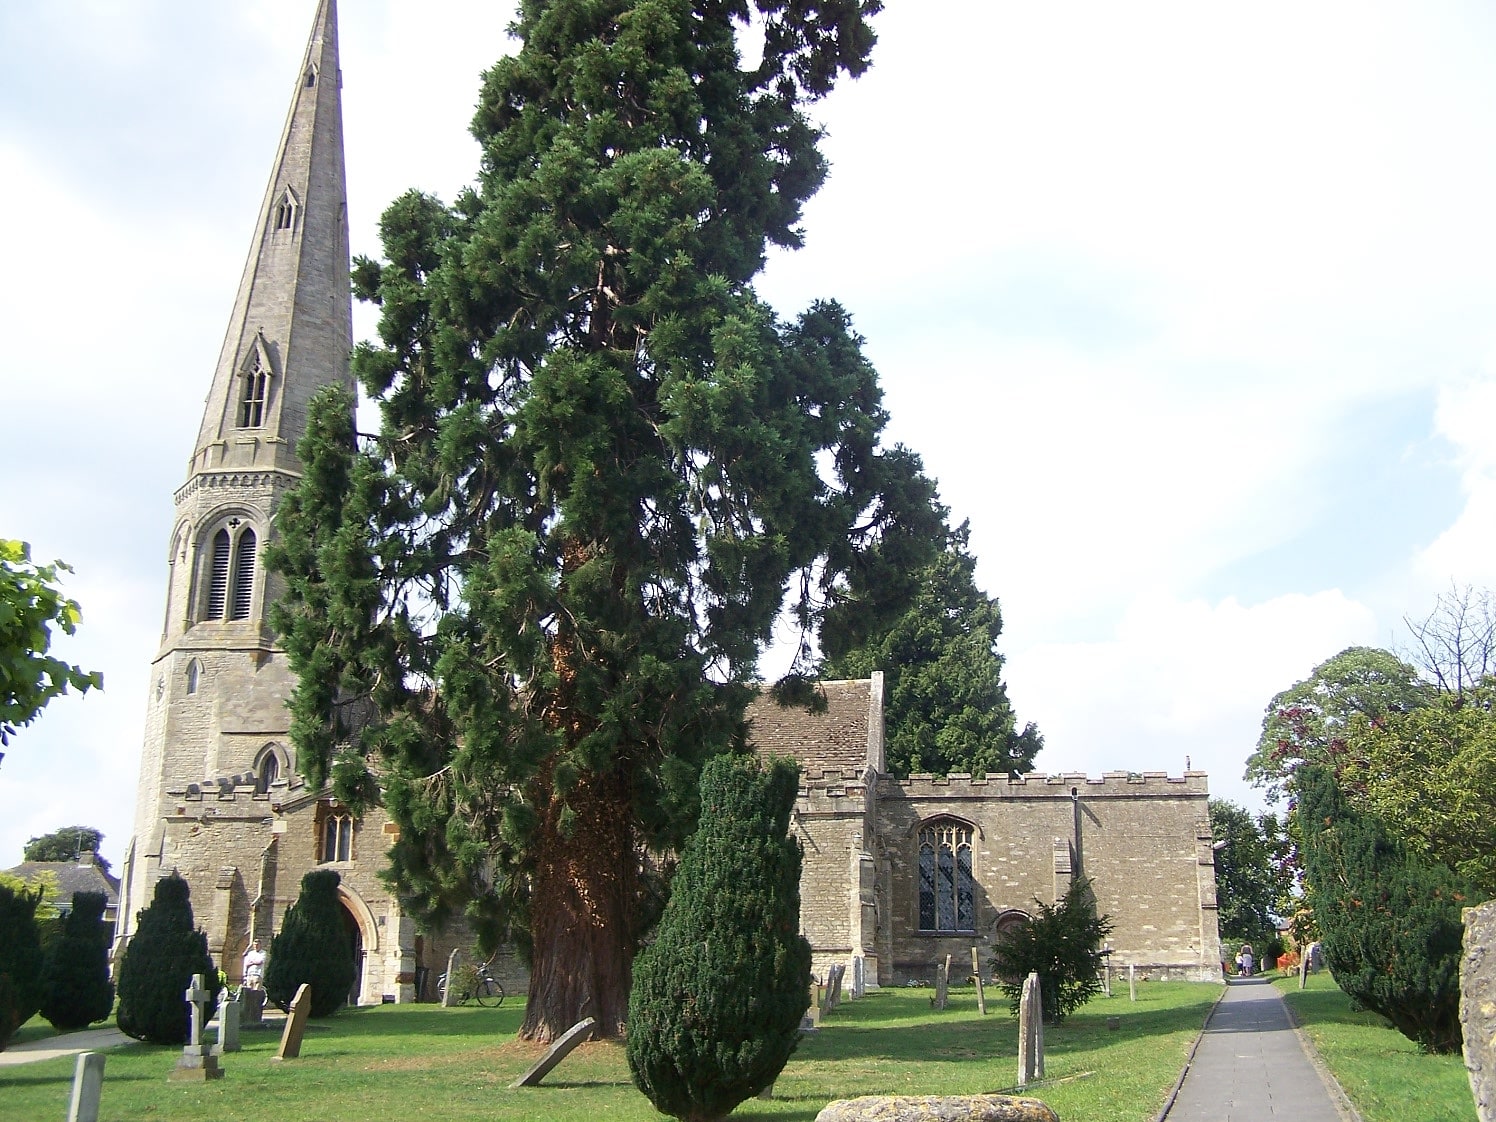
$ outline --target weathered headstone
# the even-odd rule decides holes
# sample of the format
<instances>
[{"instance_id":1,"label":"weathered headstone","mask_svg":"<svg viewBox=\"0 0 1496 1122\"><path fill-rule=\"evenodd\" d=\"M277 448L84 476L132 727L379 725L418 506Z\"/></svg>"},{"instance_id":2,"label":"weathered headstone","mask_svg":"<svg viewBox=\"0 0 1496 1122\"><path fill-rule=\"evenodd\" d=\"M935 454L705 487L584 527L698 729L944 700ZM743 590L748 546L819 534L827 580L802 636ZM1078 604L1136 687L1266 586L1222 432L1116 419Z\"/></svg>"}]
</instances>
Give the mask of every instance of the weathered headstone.
<instances>
[{"instance_id":1,"label":"weathered headstone","mask_svg":"<svg viewBox=\"0 0 1496 1122\"><path fill-rule=\"evenodd\" d=\"M981 974L978 948L974 945L971 949L972 967L972 975L977 995L979 1014L984 1017L987 1012L983 982Z\"/></svg>"},{"instance_id":2,"label":"weathered headstone","mask_svg":"<svg viewBox=\"0 0 1496 1122\"><path fill-rule=\"evenodd\" d=\"M836 1009L840 1005L842 985L846 969L845 964L837 964L830 967L828 973L828 978L824 1003L824 1013L828 1014Z\"/></svg>"},{"instance_id":3,"label":"weathered headstone","mask_svg":"<svg viewBox=\"0 0 1496 1122\"><path fill-rule=\"evenodd\" d=\"M854 956L852 963L852 983L850 993L852 999L856 1000L865 996L865 959L861 956Z\"/></svg>"},{"instance_id":4,"label":"weathered headstone","mask_svg":"<svg viewBox=\"0 0 1496 1122\"><path fill-rule=\"evenodd\" d=\"M1109 952L1107 952L1108 956L1105 960L1102 972L1102 985L1104 995L1109 998L1112 996L1112 969L1110 963Z\"/></svg>"},{"instance_id":5,"label":"weathered headstone","mask_svg":"<svg viewBox=\"0 0 1496 1122\"><path fill-rule=\"evenodd\" d=\"M1060 1122L1059 1117L1048 1105L1037 1099L994 1095L971 1095L967 1096L872 1096L831 1102L816 1115L816 1122L968 1122Z\"/></svg>"},{"instance_id":6,"label":"weathered headstone","mask_svg":"<svg viewBox=\"0 0 1496 1122\"><path fill-rule=\"evenodd\" d=\"M460 950L454 948L449 955L446 976L446 984L442 994L441 1006L446 1007L451 1007L459 1003L457 973L461 958Z\"/></svg>"},{"instance_id":7,"label":"weathered headstone","mask_svg":"<svg viewBox=\"0 0 1496 1122\"><path fill-rule=\"evenodd\" d=\"M241 1005L240 1024L241 1028L261 1028L265 1026L263 1013L266 999L266 994L263 988L243 986L239 991L239 1001Z\"/></svg>"},{"instance_id":8,"label":"weathered headstone","mask_svg":"<svg viewBox=\"0 0 1496 1122\"><path fill-rule=\"evenodd\" d=\"M1464 946L1460 972L1461 988L1460 1017L1464 1040L1463 1052L1479 1122L1496 1122L1496 952L1496 900L1464 911Z\"/></svg>"},{"instance_id":9,"label":"weathered headstone","mask_svg":"<svg viewBox=\"0 0 1496 1122\"><path fill-rule=\"evenodd\" d=\"M223 1000L219 1003L218 1032L218 1040L212 1054L220 1056L226 1053L241 1051L239 1035L242 1005L239 999L229 999L227 988L222 993Z\"/></svg>"},{"instance_id":10,"label":"weathered headstone","mask_svg":"<svg viewBox=\"0 0 1496 1122\"><path fill-rule=\"evenodd\" d=\"M183 1054L169 1078L176 1080L210 1080L222 1077L223 1071L219 1068L217 1060L202 1037L208 1019L207 1007L212 998L211 992L204 987L202 974L195 974L189 987L183 995L190 1007L189 1039L183 1050Z\"/></svg>"},{"instance_id":11,"label":"weathered headstone","mask_svg":"<svg viewBox=\"0 0 1496 1122\"><path fill-rule=\"evenodd\" d=\"M1305 990L1311 955L1309 952L1309 947L1305 947L1301 953L1300 957L1299 966L1298 989Z\"/></svg>"},{"instance_id":12,"label":"weathered headstone","mask_svg":"<svg viewBox=\"0 0 1496 1122\"><path fill-rule=\"evenodd\" d=\"M1136 969L1135 964L1129 964L1128 969L1128 980L1130 1001L1136 1002L1137 998L1136 987Z\"/></svg>"},{"instance_id":13,"label":"weathered headstone","mask_svg":"<svg viewBox=\"0 0 1496 1122\"><path fill-rule=\"evenodd\" d=\"M311 1005L309 984L303 983L298 988L289 1007L289 1011L276 1056L272 1058L272 1062L298 1058Z\"/></svg>"},{"instance_id":14,"label":"weathered headstone","mask_svg":"<svg viewBox=\"0 0 1496 1122\"><path fill-rule=\"evenodd\" d=\"M936 980L935 995L931 999L932 1008L939 1010L947 1009L948 1002L948 963L936 963Z\"/></svg>"},{"instance_id":15,"label":"weathered headstone","mask_svg":"<svg viewBox=\"0 0 1496 1122\"><path fill-rule=\"evenodd\" d=\"M554 1041L546 1053L527 1071L510 1085L511 1089L536 1086L574 1049L589 1038L595 1025L595 1020L589 1017L575 1025Z\"/></svg>"},{"instance_id":16,"label":"weathered headstone","mask_svg":"<svg viewBox=\"0 0 1496 1122\"><path fill-rule=\"evenodd\" d=\"M1019 1022L1019 1047L1018 1086L1023 1086L1030 1082L1044 1077L1043 1008L1039 975L1035 971L1026 978L1020 1001Z\"/></svg>"},{"instance_id":17,"label":"weathered headstone","mask_svg":"<svg viewBox=\"0 0 1496 1122\"><path fill-rule=\"evenodd\" d=\"M67 1122L99 1122L100 1102L106 1056L102 1053L84 1052L78 1055L75 1070Z\"/></svg>"}]
</instances>

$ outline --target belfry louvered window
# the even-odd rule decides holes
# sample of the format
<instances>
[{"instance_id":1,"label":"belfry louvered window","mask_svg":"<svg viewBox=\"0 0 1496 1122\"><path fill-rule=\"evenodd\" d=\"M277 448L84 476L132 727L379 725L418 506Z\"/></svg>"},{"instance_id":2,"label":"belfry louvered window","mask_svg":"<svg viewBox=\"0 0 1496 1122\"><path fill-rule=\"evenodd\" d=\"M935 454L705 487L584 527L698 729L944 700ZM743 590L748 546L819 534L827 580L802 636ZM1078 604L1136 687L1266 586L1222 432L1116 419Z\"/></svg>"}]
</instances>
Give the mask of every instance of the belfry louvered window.
<instances>
[{"instance_id":1,"label":"belfry louvered window","mask_svg":"<svg viewBox=\"0 0 1496 1122\"><path fill-rule=\"evenodd\" d=\"M213 535L208 561L206 601L202 618L206 620L248 620L253 614L257 542L255 531L234 517Z\"/></svg>"},{"instance_id":2,"label":"belfry louvered window","mask_svg":"<svg viewBox=\"0 0 1496 1122\"><path fill-rule=\"evenodd\" d=\"M242 620L250 618L254 583L256 544L256 537L252 529L245 528L239 537L236 548L232 590L231 619Z\"/></svg>"},{"instance_id":3,"label":"belfry louvered window","mask_svg":"<svg viewBox=\"0 0 1496 1122\"><path fill-rule=\"evenodd\" d=\"M972 828L967 824L951 820L937 820L921 828L918 839L919 930L927 932L970 932L975 930L975 903L972 852Z\"/></svg>"}]
</instances>

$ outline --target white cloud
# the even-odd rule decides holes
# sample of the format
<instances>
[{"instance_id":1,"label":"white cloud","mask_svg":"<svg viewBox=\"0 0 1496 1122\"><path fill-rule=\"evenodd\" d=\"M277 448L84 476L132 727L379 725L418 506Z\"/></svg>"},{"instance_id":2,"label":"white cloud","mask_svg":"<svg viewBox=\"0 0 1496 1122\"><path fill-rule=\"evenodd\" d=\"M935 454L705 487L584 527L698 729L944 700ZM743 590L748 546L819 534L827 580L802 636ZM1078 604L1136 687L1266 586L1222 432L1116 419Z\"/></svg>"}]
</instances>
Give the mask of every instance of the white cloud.
<instances>
[{"instance_id":1,"label":"white cloud","mask_svg":"<svg viewBox=\"0 0 1496 1122\"><path fill-rule=\"evenodd\" d=\"M1496 588L1496 380L1482 379L1447 386L1440 392L1436 423L1439 432L1454 445L1461 468L1465 505L1457 520L1417 556L1414 571L1430 585L1429 595L1447 588L1450 582Z\"/></svg>"}]
</instances>

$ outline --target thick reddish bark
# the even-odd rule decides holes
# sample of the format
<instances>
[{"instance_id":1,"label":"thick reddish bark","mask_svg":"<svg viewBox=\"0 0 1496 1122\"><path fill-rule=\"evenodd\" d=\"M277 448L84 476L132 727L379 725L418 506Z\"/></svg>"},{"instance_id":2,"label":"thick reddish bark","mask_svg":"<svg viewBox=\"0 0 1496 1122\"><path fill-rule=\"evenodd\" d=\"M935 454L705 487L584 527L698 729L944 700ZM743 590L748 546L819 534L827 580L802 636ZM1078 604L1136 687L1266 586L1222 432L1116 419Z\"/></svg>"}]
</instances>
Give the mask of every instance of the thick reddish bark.
<instances>
[{"instance_id":1,"label":"thick reddish bark","mask_svg":"<svg viewBox=\"0 0 1496 1122\"><path fill-rule=\"evenodd\" d=\"M612 1038L621 1035L627 1012L634 947L633 919L638 893L638 871L627 782L618 776L585 778L566 798L577 820L569 837L559 831L560 801L552 796L536 841L537 855L530 904L533 956L526 1014L519 1036L546 1044L588 1016L596 1020L595 1036Z\"/></svg>"}]
</instances>

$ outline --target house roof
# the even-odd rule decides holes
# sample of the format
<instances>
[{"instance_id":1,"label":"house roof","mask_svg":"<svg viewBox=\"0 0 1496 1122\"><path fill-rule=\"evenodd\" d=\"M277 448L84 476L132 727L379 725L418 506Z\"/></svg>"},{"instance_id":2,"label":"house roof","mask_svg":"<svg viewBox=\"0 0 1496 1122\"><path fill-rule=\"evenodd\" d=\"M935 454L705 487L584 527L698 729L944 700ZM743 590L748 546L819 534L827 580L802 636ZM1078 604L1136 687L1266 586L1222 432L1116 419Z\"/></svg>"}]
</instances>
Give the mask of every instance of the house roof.
<instances>
[{"instance_id":1,"label":"house roof","mask_svg":"<svg viewBox=\"0 0 1496 1122\"><path fill-rule=\"evenodd\" d=\"M56 878L58 903L69 904L77 892L103 893L106 897L106 911L118 908L120 881L102 870L92 853L85 853L76 861L39 861L25 862L8 870L10 874L28 881L34 881L40 873L51 873Z\"/></svg>"},{"instance_id":2,"label":"house roof","mask_svg":"<svg viewBox=\"0 0 1496 1122\"><path fill-rule=\"evenodd\" d=\"M874 703L874 683L867 679L822 682L817 685L827 705L823 712L809 712L802 706L781 706L763 693L748 706L749 742L761 756L787 756L795 758L808 772L839 768L849 774L861 774L874 762L870 732Z\"/></svg>"}]
</instances>

